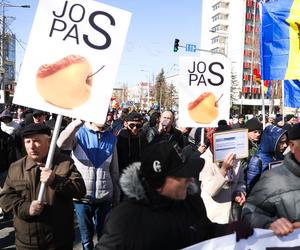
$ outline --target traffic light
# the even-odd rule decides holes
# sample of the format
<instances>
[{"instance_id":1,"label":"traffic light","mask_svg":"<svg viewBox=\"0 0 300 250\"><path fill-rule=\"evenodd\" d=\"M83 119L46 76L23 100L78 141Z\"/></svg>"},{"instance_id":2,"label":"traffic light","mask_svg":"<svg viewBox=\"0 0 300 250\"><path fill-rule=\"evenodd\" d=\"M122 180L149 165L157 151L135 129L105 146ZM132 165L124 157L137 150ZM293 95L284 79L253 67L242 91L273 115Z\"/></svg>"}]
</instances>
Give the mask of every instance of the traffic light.
<instances>
[{"instance_id":1,"label":"traffic light","mask_svg":"<svg viewBox=\"0 0 300 250\"><path fill-rule=\"evenodd\" d=\"M179 50L179 42L180 40L176 38L174 42L174 46L173 51L176 52Z\"/></svg>"}]
</instances>

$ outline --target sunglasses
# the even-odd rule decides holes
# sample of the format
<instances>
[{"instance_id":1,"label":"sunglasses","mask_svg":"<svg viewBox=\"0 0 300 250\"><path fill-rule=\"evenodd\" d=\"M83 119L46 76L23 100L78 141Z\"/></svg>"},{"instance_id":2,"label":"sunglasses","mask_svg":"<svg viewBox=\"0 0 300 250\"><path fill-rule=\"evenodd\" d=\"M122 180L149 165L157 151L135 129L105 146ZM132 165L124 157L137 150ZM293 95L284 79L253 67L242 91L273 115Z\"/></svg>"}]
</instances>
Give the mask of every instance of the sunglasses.
<instances>
[{"instance_id":1,"label":"sunglasses","mask_svg":"<svg viewBox=\"0 0 300 250\"><path fill-rule=\"evenodd\" d=\"M142 128L143 125L140 123L132 123L127 126L131 129L134 129L136 127L138 129Z\"/></svg>"}]
</instances>

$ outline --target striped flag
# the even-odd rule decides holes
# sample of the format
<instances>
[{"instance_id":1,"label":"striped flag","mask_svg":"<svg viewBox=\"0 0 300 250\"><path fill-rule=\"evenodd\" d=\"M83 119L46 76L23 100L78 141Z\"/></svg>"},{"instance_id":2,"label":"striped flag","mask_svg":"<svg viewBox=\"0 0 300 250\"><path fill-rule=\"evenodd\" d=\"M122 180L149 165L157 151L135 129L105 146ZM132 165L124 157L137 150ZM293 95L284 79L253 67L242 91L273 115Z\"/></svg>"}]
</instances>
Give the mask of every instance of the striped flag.
<instances>
[{"instance_id":1,"label":"striped flag","mask_svg":"<svg viewBox=\"0 0 300 250\"><path fill-rule=\"evenodd\" d=\"M270 80L264 80L264 92L266 96L267 97L271 97L272 85Z\"/></svg>"},{"instance_id":2,"label":"striped flag","mask_svg":"<svg viewBox=\"0 0 300 250\"><path fill-rule=\"evenodd\" d=\"M261 65L262 79L267 80L300 79L300 13L300 0L279 0L270 2L262 4L261 38Z\"/></svg>"},{"instance_id":3,"label":"striped flag","mask_svg":"<svg viewBox=\"0 0 300 250\"><path fill-rule=\"evenodd\" d=\"M267 97L271 97L271 87L272 85L270 81L269 80L265 80L263 81L264 85L264 93ZM258 82L259 84L261 80L261 76L259 71L256 67L253 71L254 79L254 81Z\"/></svg>"},{"instance_id":4,"label":"striped flag","mask_svg":"<svg viewBox=\"0 0 300 250\"><path fill-rule=\"evenodd\" d=\"M261 75L258 69L256 68L253 69L254 81L255 81L259 83L260 83L261 79Z\"/></svg>"},{"instance_id":5,"label":"striped flag","mask_svg":"<svg viewBox=\"0 0 300 250\"><path fill-rule=\"evenodd\" d=\"M296 108L300 108L300 81L298 80L285 80L284 83L284 106L287 107Z\"/></svg>"}]
</instances>

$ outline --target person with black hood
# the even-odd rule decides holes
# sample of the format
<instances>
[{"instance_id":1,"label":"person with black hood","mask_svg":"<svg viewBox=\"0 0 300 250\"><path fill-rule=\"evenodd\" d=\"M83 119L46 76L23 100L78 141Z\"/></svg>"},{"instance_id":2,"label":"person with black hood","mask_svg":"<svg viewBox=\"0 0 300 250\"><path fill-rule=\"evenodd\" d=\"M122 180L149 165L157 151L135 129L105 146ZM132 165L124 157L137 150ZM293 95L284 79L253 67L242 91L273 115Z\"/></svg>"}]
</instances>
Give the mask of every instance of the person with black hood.
<instances>
[{"instance_id":1,"label":"person with black hood","mask_svg":"<svg viewBox=\"0 0 300 250\"><path fill-rule=\"evenodd\" d=\"M249 194L251 190L260 177L262 173L270 168L272 164L278 163L278 161L282 161L284 158L283 154L286 149L288 145L288 140L287 131L284 130L274 125L268 125L263 131L259 148L256 154L253 156L251 158L248 165L246 181L247 190L247 194Z\"/></svg>"},{"instance_id":2,"label":"person with black hood","mask_svg":"<svg viewBox=\"0 0 300 250\"><path fill-rule=\"evenodd\" d=\"M237 229L237 237L248 237L252 232L251 228L243 227L243 224L238 223L223 225L213 223L207 218L205 208L203 202L198 194L194 195L187 191L191 182L191 178L198 175L204 164L204 160L200 158L190 158L184 163L179 150L170 143L165 142L149 145L142 154L141 162L130 165L124 172L120 180L121 187L129 199L125 200L109 214L105 226L102 236L95 249L107 250L118 249L145 250L162 249L166 250L173 249L181 249L205 240L232 232Z\"/></svg>"},{"instance_id":3,"label":"person with black hood","mask_svg":"<svg viewBox=\"0 0 300 250\"><path fill-rule=\"evenodd\" d=\"M141 114L135 111L131 111L124 119L126 124L119 132L117 139L117 147L119 167L119 172L122 173L125 168L130 164L137 161L140 161L142 151L146 143L145 136L141 133L141 129L143 125L143 118Z\"/></svg>"}]
</instances>

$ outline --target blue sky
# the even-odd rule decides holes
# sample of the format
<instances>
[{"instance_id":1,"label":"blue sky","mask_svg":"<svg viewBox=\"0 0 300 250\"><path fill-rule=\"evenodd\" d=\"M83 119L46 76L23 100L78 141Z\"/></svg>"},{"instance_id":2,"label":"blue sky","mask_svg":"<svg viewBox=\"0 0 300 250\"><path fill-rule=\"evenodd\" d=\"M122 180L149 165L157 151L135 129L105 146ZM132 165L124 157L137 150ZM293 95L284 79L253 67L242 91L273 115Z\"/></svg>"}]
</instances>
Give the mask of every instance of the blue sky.
<instances>
[{"instance_id":1,"label":"blue sky","mask_svg":"<svg viewBox=\"0 0 300 250\"><path fill-rule=\"evenodd\" d=\"M179 56L184 55L194 55L190 52L186 52L183 47L176 53L173 52L174 38L180 38L180 45L191 44L196 44L199 48L200 36L201 14L201 0L120 0L99 0L97 1L132 12L132 17L120 63L118 74L117 73L115 87L119 86L124 83L130 86L137 84L141 81L148 81L150 73L150 80L153 81L153 75L157 75L163 67L166 77L178 73L178 68ZM10 0L12 1L5 1L15 5L22 4L31 4L31 9L19 8L5 8L5 12L6 16L12 16L16 18L15 20L9 20L9 27L15 34L22 45L26 50L26 46L38 1L39 0ZM25 50L17 43L17 60L16 67L18 72L22 61Z\"/></svg>"}]
</instances>

